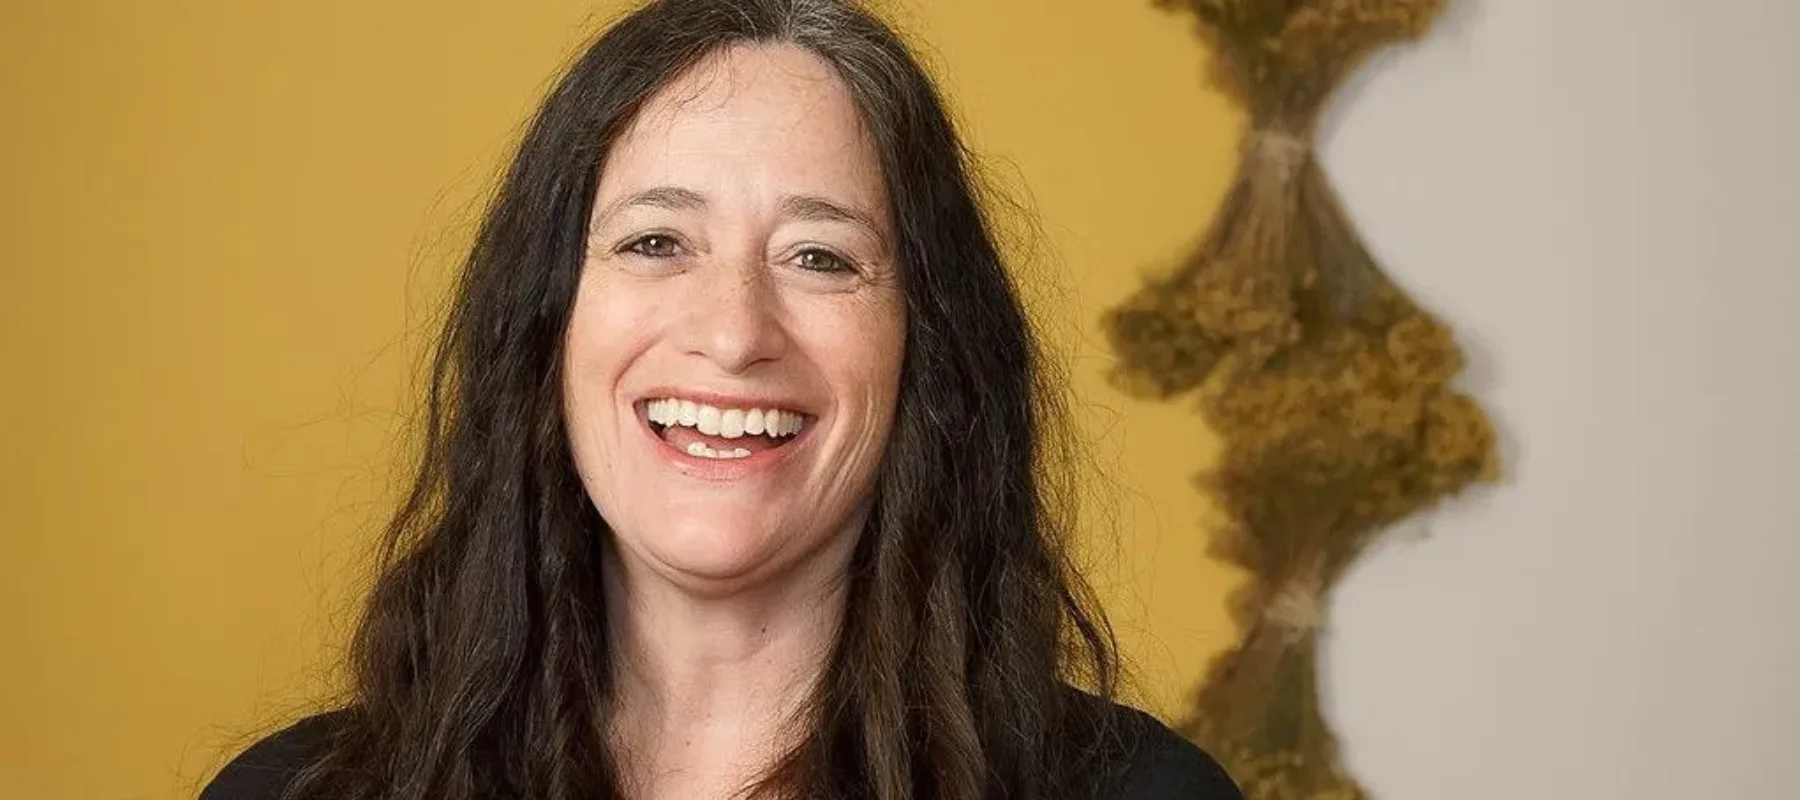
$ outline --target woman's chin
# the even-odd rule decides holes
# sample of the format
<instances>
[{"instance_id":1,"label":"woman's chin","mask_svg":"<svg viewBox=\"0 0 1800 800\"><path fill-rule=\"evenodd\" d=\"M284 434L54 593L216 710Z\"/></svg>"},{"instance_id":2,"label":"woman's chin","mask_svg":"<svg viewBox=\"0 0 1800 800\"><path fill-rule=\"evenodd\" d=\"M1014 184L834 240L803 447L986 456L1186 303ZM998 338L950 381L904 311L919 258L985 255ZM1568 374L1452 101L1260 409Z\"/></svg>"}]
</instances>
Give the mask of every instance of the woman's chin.
<instances>
[{"instance_id":1,"label":"woman's chin","mask_svg":"<svg viewBox=\"0 0 1800 800\"><path fill-rule=\"evenodd\" d=\"M688 524L663 528L633 548L657 577L684 590L707 595L741 592L773 579L793 566L795 552L797 543L763 528L713 521L694 520Z\"/></svg>"},{"instance_id":2,"label":"woman's chin","mask_svg":"<svg viewBox=\"0 0 1800 800\"><path fill-rule=\"evenodd\" d=\"M866 504L844 510L830 498L783 493L744 494L716 489L698 496L686 492L635 487L617 494L641 500L601 504L623 514L603 513L628 573L694 593L709 595L730 594L844 569L868 510ZM839 520L834 524L820 524L823 519Z\"/></svg>"}]
</instances>

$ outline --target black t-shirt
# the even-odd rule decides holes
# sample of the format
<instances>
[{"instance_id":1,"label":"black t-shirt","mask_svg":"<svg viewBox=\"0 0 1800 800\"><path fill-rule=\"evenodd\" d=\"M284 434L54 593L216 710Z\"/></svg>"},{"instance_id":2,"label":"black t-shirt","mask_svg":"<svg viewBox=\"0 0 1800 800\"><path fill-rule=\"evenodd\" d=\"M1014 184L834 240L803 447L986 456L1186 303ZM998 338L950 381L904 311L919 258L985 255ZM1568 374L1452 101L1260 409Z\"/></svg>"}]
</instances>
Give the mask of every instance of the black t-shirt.
<instances>
[{"instance_id":1,"label":"black t-shirt","mask_svg":"<svg viewBox=\"0 0 1800 800\"><path fill-rule=\"evenodd\" d=\"M1243 800L1237 787L1213 759L1147 714L1125 706L1114 705L1110 709L1122 747L1118 750L1120 763L1108 770L1115 775L1097 796L1103 800ZM201 793L200 800L278 800L294 775L316 758L336 719L330 715L314 716L259 742L230 762Z\"/></svg>"}]
</instances>

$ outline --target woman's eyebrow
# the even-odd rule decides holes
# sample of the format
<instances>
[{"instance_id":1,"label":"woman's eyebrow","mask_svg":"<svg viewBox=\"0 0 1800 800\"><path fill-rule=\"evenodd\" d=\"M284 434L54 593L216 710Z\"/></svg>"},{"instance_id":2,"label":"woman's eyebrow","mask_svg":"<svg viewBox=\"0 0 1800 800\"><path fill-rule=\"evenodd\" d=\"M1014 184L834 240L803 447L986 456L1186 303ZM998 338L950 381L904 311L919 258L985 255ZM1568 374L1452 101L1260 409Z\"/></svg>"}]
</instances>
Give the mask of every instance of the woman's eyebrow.
<instances>
[{"instance_id":1,"label":"woman's eyebrow","mask_svg":"<svg viewBox=\"0 0 1800 800\"><path fill-rule=\"evenodd\" d=\"M807 221L847 223L861 227L878 241L885 242L887 238L873 215L852 205L838 202L816 195L787 195L778 202L779 213L785 218ZM645 206L675 211L703 210L708 204L704 195L691 189L675 186L658 186L631 193L607 205L596 214L596 221L603 221L627 208Z\"/></svg>"},{"instance_id":2,"label":"woman's eyebrow","mask_svg":"<svg viewBox=\"0 0 1800 800\"><path fill-rule=\"evenodd\" d=\"M605 221L626 208L644 206L676 211L703 209L707 204L705 196L693 190L675 186L658 186L632 193L612 202L599 211L594 217L597 222Z\"/></svg>"},{"instance_id":3,"label":"woman's eyebrow","mask_svg":"<svg viewBox=\"0 0 1800 800\"><path fill-rule=\"evenodd\" d=\"M854 206L842 204L817 195L789 195L781 199L778 208L783 217L807 221L840 222L852 224L866 229L867 233L878 241L885 243L887 239L873 215Z\"/></svg>"}]
</instances>

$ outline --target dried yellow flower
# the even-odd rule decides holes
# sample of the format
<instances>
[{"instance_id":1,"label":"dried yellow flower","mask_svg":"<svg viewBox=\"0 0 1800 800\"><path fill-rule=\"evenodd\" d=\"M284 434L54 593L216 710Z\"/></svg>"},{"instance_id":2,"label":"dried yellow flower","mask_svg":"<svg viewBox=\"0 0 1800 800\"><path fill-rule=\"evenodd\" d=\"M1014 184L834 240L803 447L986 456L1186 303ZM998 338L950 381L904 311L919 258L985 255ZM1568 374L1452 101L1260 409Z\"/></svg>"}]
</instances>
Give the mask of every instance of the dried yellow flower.
<instances>
[{"instance_id":1,"label":"dried yellow flower","mask_svg":"<svg viewBox=\"0 0 1800 800\"><path fill-rule=\"evenodd\" d=\"M1326 96L1367 56L1385 44L1418 37L1441 10L1442 0L1156 0L1159 6L1192 11L1215 52L1216 79L1245 103L1253 121L1239 173L1199 250L1171 275L1150 282L1105 317L1105 330L1119 358L1115 378L1126 389L1159 398L1195 391L1205 420L1225 444L1219 464L1201 480L1232 525L1214 538L1213 553L1251 572L1252 580L1230 602L1244 639L1209 672L1183 730L1224 762L1251 800L1359 800L1364 794L1338 761L1336 742L1317 708L1313 631L1322 621L1323 598L1351 561L1388 525L1498 472L1494 433L1480 406L1451 386L1464 361L1449 328L1421 309L1385 277L1356 236L1310 151L1311 130Z\"/></svg>"}]
</instances>

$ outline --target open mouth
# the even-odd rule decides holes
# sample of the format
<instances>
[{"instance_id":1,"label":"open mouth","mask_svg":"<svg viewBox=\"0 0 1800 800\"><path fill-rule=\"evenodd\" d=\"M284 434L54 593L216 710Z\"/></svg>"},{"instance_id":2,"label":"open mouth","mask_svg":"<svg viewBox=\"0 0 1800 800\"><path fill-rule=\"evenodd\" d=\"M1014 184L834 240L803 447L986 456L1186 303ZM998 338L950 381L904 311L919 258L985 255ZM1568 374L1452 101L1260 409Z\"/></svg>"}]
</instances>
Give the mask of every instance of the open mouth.
<instances>
[{"instance_id":1,"label":"open mouth","mask_svg":"<svg viewBox=\"0 0 1800 800\"><path fill-rule=\"evenodd\" d=\"M675 398L649 400L644 403L644 415L652 431L668 445L690 456L720 460L744 459L791 444L812 421L808 415L793 410L766 408L746 409L721 407Z\"/></svg>"}]
</instances>

